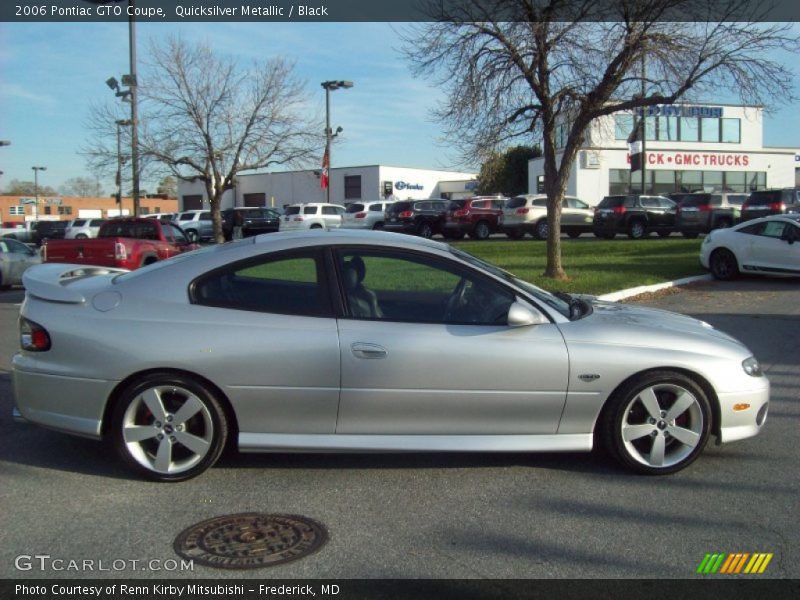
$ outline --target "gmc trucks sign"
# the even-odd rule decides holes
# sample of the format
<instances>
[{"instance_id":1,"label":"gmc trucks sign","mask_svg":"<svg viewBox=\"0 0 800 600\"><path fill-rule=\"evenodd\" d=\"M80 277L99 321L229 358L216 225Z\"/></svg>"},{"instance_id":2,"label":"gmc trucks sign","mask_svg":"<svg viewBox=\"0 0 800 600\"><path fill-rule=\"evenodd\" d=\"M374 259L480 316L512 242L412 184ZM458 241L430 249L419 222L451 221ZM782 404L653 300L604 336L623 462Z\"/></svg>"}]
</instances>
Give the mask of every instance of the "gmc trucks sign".
<instances>
[{"instance_id":1,"label":"gmc trucks sign","mask_svg":"<svg viewBox=\"0 0 800 600\"><path fill-rule=\"evenodd\" d=\"M647 152L647 165L659 166L728 167L748 167L750 164L750 158L748 154L725 153L672 152ZM631 160L629 153L626 159L629 165Z\"/></svg>"}]
</instances>

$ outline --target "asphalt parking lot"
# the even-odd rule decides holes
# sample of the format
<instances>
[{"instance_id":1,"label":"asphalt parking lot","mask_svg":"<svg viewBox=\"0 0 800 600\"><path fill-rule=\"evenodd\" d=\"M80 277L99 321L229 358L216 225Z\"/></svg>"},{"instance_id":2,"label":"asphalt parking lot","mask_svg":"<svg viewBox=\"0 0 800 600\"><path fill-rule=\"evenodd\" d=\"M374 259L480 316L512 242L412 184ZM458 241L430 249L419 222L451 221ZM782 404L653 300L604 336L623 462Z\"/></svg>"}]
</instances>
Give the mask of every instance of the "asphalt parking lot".
<instances>
[{"instance_id":1,"label":"asphalt parking lot","mask_svg":"<svg viewBox=\"0 0 800 600\"><path fill-rule=\"evenodd\" d=\"M696 316L742 339L760 359L773 385L768 424L759 437L718 448L710 444L697 463L674 475L655 478L631 475L596 454L511 455L254 455L224 458L216 468L193 480L177 484L157 484L134 479L103 444L12 422L8 368L17 343L16 318L22 291L0 292L0 526L4 542L0 548L0 578L90 577L451 578L691 578L706 552L769 552L775 555L763 577L800 578L800 540L796 533L800 507L800 445L796 444L800 412L800 287L798 280L750 279L727 283L705 282L643 303ZM104 572L17 570L16 556L44 554L66 560L149 561L175 559L172 541L187 526L210 517L241 512L291 513L309 516L327 526L330 540L318 553L294 562L257 571L220 571L196 565L193 571L125 570Z\"/></svg>"}]
</instances>

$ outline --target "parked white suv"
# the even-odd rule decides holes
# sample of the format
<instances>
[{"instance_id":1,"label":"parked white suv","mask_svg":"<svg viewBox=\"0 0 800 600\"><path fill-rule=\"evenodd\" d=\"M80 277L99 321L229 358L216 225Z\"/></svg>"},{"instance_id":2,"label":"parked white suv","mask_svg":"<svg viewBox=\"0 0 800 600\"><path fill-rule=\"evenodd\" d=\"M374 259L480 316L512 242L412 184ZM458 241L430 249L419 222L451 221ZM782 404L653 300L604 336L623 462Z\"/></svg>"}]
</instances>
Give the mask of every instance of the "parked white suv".
<instances>
[{"instance_id":1,"label":"parked white suv","mask_svg":"<svg viewBox=\"0 0 800 600\"><path fill-rule=\"evenodd\" d=\"M347 205L345 214L343 216L341 227L351 229L382 229L385 221L385 211L394 201L374 201L372 202L357 202Z\"/></svg>"},{"instance_id":2,"label":"parked white suv","mask_svg":"<svg viewBox=\"0 0 800 600\"><path fill-rule=\"evenodd\" d=\"M211 212L207 210L189 210L177 214L173 222L183 229L190 242L195 242L213 239L213 224Z\"/></svg>"},{"instance_id":3,"label":"parked white suv","mask_svg":"<svg viewBox=\"0 0 800 600\"><path fill-rule=\"evenodd\" d=\"M537 239L546 239L549 231L549 225L547 219L547 196L542 194L528 194L514 197L506 202L503 211L502 229L510 239L518 239L529 233ZM561 223L561 230L573 238L592 231L594 213L593 208L581 200L571 196L565 196L562 202Z\"/></svg>"},{"instance_id":4,"label":"parked white suv","mask_svg":"<svg viewBox=\"0 0 800 600\"><path fill-rule=\"evenodd\" d=\"M67 226L65 230L65 239L85 239L97 237L98 232L105 219L95 219L81 218L72 220Z\"/></svg>"},{"instance_id":5,"label":"parked white suv","mask_svg":"<svg viewBox=\"0 0 800 600\"><path fill-rule=\"evenodd\" d=\"M304 229L328 229L339 228L342 223L342 218L346 210L344 206L325 203L302 203L288 206L281 217L280 226L280 231Z\"/></svg>"}]
</instances>

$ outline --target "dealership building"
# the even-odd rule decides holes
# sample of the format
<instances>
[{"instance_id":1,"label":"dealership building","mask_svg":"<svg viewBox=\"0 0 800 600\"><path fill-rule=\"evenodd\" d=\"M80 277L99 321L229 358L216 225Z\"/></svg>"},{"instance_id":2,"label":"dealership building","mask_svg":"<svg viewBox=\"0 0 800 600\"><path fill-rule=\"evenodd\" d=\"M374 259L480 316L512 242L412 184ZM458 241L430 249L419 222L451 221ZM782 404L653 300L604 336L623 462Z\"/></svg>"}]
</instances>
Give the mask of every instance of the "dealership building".
<instances>
[{"instance_id":1,"label":"dealership building","mask_svg":"<svg viewBox=\"0 0 800 600\"><path fill-rule=\"evenodd\" d=\"M330 203L338 204L385 199L397 199L458 198L472 195L477 185L476 174L470 173L377 165L350 167L339 167L330 169ZM326 202L327 193L320 185L321 170L303 170L240 175L236 179L234 189L226 191L221 202L221 209L237 206L265 206L280 207L297 203ZM203 182L197 180L179 181L178 193L182 210L209 208L208 200Z\"/></svg>"},{"instance_id":2,"label":"dealership building","mask_svg":"<svg viewBox=\"0 0 800 600\"><path fill-rule=\"evenodd\" d=\"M763 112L760 106L704 105L662 105L645 108L646 129L645 150L646 159L645 178L647 193L660 194L706 190L745 192L771 188L795 187L800 181L800 151L796 148L764 147L763 142ZM641 192L642 186L641 170L631 173L628 140L634 126L634 112L620 112L594 121L588 131L586 144L580 149L567 185L567 194L576 196L595 206L605 195ZM529 161L529 189L532 194L543 191L544 159L538 158ZM556 147L564 147L568 133L567 125L557 126Z\"/></svg>"}]
</instances>

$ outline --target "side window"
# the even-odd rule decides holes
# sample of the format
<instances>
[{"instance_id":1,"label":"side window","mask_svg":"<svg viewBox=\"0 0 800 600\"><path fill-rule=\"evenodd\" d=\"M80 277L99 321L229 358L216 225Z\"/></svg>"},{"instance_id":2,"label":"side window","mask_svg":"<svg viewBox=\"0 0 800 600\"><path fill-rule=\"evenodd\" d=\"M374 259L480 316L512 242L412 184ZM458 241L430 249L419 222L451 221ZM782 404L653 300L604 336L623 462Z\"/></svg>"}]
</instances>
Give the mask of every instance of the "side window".
<instances>
[{"instance_id":1,"label":"side window","mask_svg":"<svg viewBox=\"0 0 800 600\"><path fill-rule=\"evenodd\" d=\"M492 207L495 209L501 210L503 209L505 205L505 201L497 199L498 200L492 200Z\"/></svg>"},{"instance_id":2,"label":"side window","mask_svg":"<svg viewBox=\"0 0 800 600\"><path fill-rule=\"evenodd\" d=\"M200 277L192 286L191 293L192 301L197 304L222 308L290 315L327 317L332 316L330 301L324 281L321 252L305 251L265 256L236 265L232 265Z\"/></svg>"},{"instance_id":3,"label":"side window","mask_svg":"<svg viewBox=\"0 0 800 600\"><path fill-rule=\"evenodd\" d=\"M641 201L642 206L646 208L659 208L659 203L658 199L653 198L649 198L643 197Z\"/></svg>"},{"instance_id":4,"label":"side window","mask_svg":"<svg viewBox=\"0 0 800 600\"><path fill-rule=\"evenodd\" d=\"M341 215L343 210L338 207L332 206L322 206L322 215Z\"/></svg>"},{"instance_id":5,"label":"side window","mask_svg":"<svg viewBox=\"0 0 800 600\"><path fill-rule=\"evenodd\" d=\"M317 214L317 208L319 207L313 206L307 206L303 208L303 214L309 215L313 215Z\"/></svg>"},{"instance_id":6,"label":"side window","mask_svg":"<svg viewBox=\"0 0 800 600\"><path fill-rule=\"evenodd\" d=\"M721 195L713 194L715 195L711 195L711 204L714 206L721 206L722 202L722 197Z\"/></svg>"},{"instance_id":7,"label":"side window","mask_svg":"<svg viewBox=\"0 0 800 600\"><path fill-rule=\"evenodd\" d=\"M761 236L780 239L782 236L784 231L785 223L777 221L768 221L763 224L763 229L760 233Z\"/></svg>"},{"instance_id":8,"label":"side window","mask_svg":"<svg viewBox=\"0 0 800 600\"><path fill-rule=\"evenodd\" d=\"M623 206L626 208L635 208L636 206L636 198L631 196L629 196L624 199Z\"/></svg>"},{"instance_id":9,"label":"side window","mask_svg":"<svg viewBox=\"0 0 800 600\"><path fill-rule=\"evenodd\" d=\"M384 208L382 204L370 204L368 210L370 212L383 212Z\"/></svg>"},{"instance_id":10,"label":"side window","mask_svg":"<svg viewBox=\"0 0 800 600\"><path fill-rule=\"evenodd\" d=\"M7 250L4 250L15 254L28 255L34 254L34 252L24 244L20 242L13 240L8 240L5 242L7 245Z\"/></svg>"},{"instance_id":11,"label":"side window","mask_svg":"<svg viewBox=\"0 0 800 600\"><path fill-rule=\"evenodd\" d=\"M406 322L452 324L505 325L509 308L514 301L514 295L498 284L470 270L447 261L406 252L345 250L338 253L339 267L348 315L352 318Z\"/></svg>"},{"instance_id":12,"label":"side window","mask_svg":"<svg viewBox=\"0 0 800 600\"><path fill-rule=\"evenodd\" d=\"M188 243L188 240L184 234L183 231L178 228L173 226L170 224L162 223L162 227L172 232L173 239L177 243Z\"/></svg>"},{"instance_id":13,"label":"side window","mask_svg":"<svg viewBox=\"0 0 800 600\"><path fill-rule=\"evenodd\" d=\"M676 203L671 200L667 198L660 198L658 201L661 208L670 209L672 209L676 207Z\"/></svg>"},{"instance_id":14,"label":"side window","mask_svg":"<svg viewBox=\"0 0 800 600\"><path fill-rule=\"evenodd\" d=\"M589 209L588 204L576 198L569 198L568 200L570 208L579 209Z\"/></svg>"},{"instance_id":15,"label":"side window","mask_svg":"<svg viewBox=\"0 0 800 600\"><path fill-rule=\"evenodd\" d=\"M210 212L204 212L200 214L199 219L202 220L212 220L212 216Z\"/></svg>"}]
</instances>

